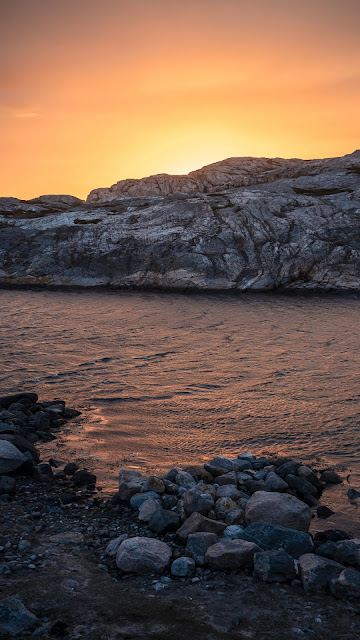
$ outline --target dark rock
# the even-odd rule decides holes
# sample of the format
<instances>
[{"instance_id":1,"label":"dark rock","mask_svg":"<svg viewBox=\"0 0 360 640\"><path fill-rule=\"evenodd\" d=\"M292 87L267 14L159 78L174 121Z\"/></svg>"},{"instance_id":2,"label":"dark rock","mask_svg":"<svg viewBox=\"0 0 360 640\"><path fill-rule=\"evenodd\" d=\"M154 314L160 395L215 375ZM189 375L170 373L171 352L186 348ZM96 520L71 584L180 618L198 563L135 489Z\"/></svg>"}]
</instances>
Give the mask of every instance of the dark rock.
<instances>
[{"instance_id":1,"label":"dark rock","mask_svg":"<svg viewBox=\"0 0 360 640\"><path fill-rule=\"evenodd\" d=\"M351 540L344 540L336 543L335 560L340 563L344 565L349 566L360 567L360 550L356 544Z\"/></svg>"},{"instance_id":2,"label":"dark rock","mask_svg":"<svg viewBox=\"0 0 360 640\"><path fill-rule=\"evenodd\" d=\"M320 545L316 550L316 554L329 559L334 560L335 560L335 556L337 549L336 543L330 540Z\"/></svg>"},{"instance_id":3,"label":"dark rock","mask_svg":"<svg viewBox=\"0 0 360 640\"><path fill-rule=\"evenodd\" d=\"M195 570L195 563L193 559L183 556L173 561L171 568L171 575L178 577L190 577L194 574Z\"/></svg>"},{"instance_id":4,"label":"dark rock","mask_svg":"<svg viewBox=\"0 0 360 640\"><path fill-rule=\"evenodd\" d=\"M0 474L6 474L15 471L24 464L27 460L24 454L19 451L14 445L6 440L0 439Z\"/></svg>"},{"instance_id":5,"label":"dark rock","mask_svg":"<svg viewBox=\"0 0 360 640\"><path fill-rule=\"evenodd\" d=\"M333 470L327 470L322 473L320 477L320 481L322 481L326 483L327 484L341 484L343 481L339 474Z\"/></svg>"},{"instance_id":6,"label":"dark rock","mask_svg":"<svg viewBox=\"0 0 360 640\"><path fill-rule=\"evenodd\" d=\"M276 472L279 476L285 480L287 475L297 475L298 469L302 466L301 463L300 463L293 461L289 461L277 467L277 471Z\"/></svg>"},{"instance_id":7,"label":"dark rock","mask_svg":"<svg viewBox=\"0 0 360 640\"><path fill-rule=\"evenodd\" d=\"M332 580L337 579L344 568L341 564L320 556L313 554L305 554L299 558L299 574L305 591L320 591L328 589Z\"/></svg>"},{"instance_id":8,"label":"dark rock","mask_svg":"<svg viewBox=\"0 0 360 640\"><path fill-rule=\"evenodd\" d=\"M331 510L331 509L324 505L322 505L317 508L317 516L321 519L326 519L331 516L334 515L335 512Z\"/></svg>"},{"instance_id":9,"label":"dark rock","mask_svg":"<svg viewBox=\"0 0 360 640\"><path fill-rule=\"evenodd\" d=\"M23 453L29 452L36 463L40 461L39 455L37 450L29 440L19 435L13 435L3 434L0 438L1 440L5 440L9 442L14 445L17 449Z\"/></svg>"},{"instance_id":10,"label":"dark rock","mask_svg":"<svg viewBox=\"0 0 360 640\"><path fill-rule=\"evenodd\" d=\"M122 542L117 552L116 559L116 563L119 569L125 572L142 573L162 572L168 566L172 553L171 548L165 543L159 540L153 538L137 537L126 539Z\"/></svg>"},{"instance_id":11,"label":"dark rock","mask_svg":"<svg viewBox=\"0 0 360 640\"><path fill-rule=\"evenodd\" d=\"M197 512L203 515L207 515L214 506L214 500L212 496L207 492L205 486L203 491L199 490L199 484L193 488L186 490L183 497L184 503L184 508L187 515L191 515L192 513Z\"/></svg>"},{"instance_id":12,"label":"dark rock","mask_svg":"<svg viewBox=\"0 0 360 640\"><path fill-rule=\"evenodd\" d=\"M26 608L19 600L13 597L10 597L0 602L0 636L5 638L12 637L20 637L24 633L35 626L37 621L37 617L29 611Z\"/></svg>"},{"instance_id":13,"label":"dark rock","mask_svg":"<svg viewBox=\"0 0 360 640\"><path fill-rule=\"evenodd\" d=\"M341 530L335 529L330 529L325 531L317 532L314 537L314 542L321 544L328 541L337 542L344 540L349 540L350 536L345 532Z\"/></svg>"},{"instance_id":14,"label":"dark rock","mask_svg":"<svg viewBox=\"0 0 360 640\"><path fill-rule=\"evenodd\" d=\"M3 474L0 478L0 494L9 494L13 492L15 488L15 482L14 478L4 475Z\"/></svg>"},{"instance_id":15,"label":"dark rock","mask_svg":"<svg viewBox=\"0 0 360 640\"><path fill-rule=\"evenodd\" d=\"M74 484L79 486L84 485L95 485L97 480L96 475L86 470L79 470L74 473L72 477Z\"/></svg>"},{"instance_id":16,"label":"dark rock","mask_svg":"<svg viewBox=\"0 0 360 640\"><path fill-rule=\"evenodd\" d=\"M302 498L308 495L317 496L317 489L309 482L305 479L291 474L288 474L285 479L290 488L294 489Z\"/></svg>"},{"instance_id":17,"label":"dark rock","mask_svg":"<svg viewBox=\"0 0 360 640\"><path fill-rule=\"evenodd\" d=\"M350 488L347 492L347 495L350 500L355 500L358 498L360 498L360 491L359 491L354 488Z\"/></svg>"},{"instance_id":18,"label":"dark rock","mask_svg":"<svg viewBox=\"0 0 360 640\"><path fill-rule=\"evenodd\" d=\"M255 542L260 547L264 550L283 550L294 558L298 558L302 555L313 552L314 546L311 536L307 533L277 525L265 522L257 522L250 525L246 528L242 537L247 540Z\"/></svg>"},{"instance_id":19,"label":"dark rock","mask_svg":"<svg viewBox=\"0 0 360 640\"><path fill-rule=\"evenodd\" d=\"M49 630L49 634L52 636L62 638L64 637L69 633L68 624L63 621L59 620L54 623L51 626Z\"/></svg>"},{"instance_id":20,"label":"dark rock","mask_svg":"<svg viewBox=\"0 0 360 640\"><path fill-rule=\"evenodd\" d=\"M81 415L81 411L76 410L65 407L63 411L63 417L67 420L72 419L76 417Z\"/></svg>"},{"instance_id":21,"label":"dark rock","mask_svg":"<svg viewBox=\"0 0 360 640\"><path fill-rule=\"evenodd\" d=\"M264 491L286 492L289 486L285 480L281 478L276 472L271 472L267 475L263 489Z\"/></svg>"},{"instance_id":22,"label":"dark rock","mask_svg":"<svg viewBox=\"0 0 360 640\"><path fill-rule=\"evenodd\" d=\"M53 478L53 473L51 465L46 463L41 463L36 466L36 469L39 474L43 476L46 476L50 478Z\"/></svg>"},{"instance_id":23,"label":"dark rock","mask_svg":"<svg viewBox=\"0 0 360 640\"><path fill-rule=\"evenodd\" d=\"M290 581L296 578L296 571L293 557L284 551L284 550L257 552L254 557L254 575L258 578L266 582L285 582Z\"/></svg>"},{"instance_id":24,"label":"dark rock","mask_svg":"<svg viewBox=\"0 0 360 640\"><path fill-rule=\"evenodd\" d=\"M160 508L160 509L153 514L149 521L148 525L150 530L160 534L164 533L168 531L175 531L179 527L180 521L180 517L177 513Z\"/></svg>"},{"instance_id":25,"label":"dark rock","mask_svg":"<svg viewBox=\"0 0 360 640\"><path fill-rule=\"evenodd\" d=\"M158 495L155 491L147 491L143 493L138 493L133 495L130 500L130 505L135 511L140 509L143 503L150 498L152 498L156 500L160 503L160 498Z\"/></svg>"},{"instance_id":26,"label":"dark rock","mask_svg":"<svg viewBox=\"0 0 360 640\"><path fill-rule=\"evenodd\" d=\"M218 542L216 534L207 532L196 532L189 535L187 540L186 551L188 551L195 562L199 566L203 566L205 563L205 555L208 548Z\"/></svg>"},{"instance_id":27,"label":"dark rock","mask_svg":"<svg viewBox=\"0 0 360 640\"><path fill-rule=\"evenodd\" d=\"M37 402L38 398L37 393L29 393L21 393L4 396L0 397L0 406L1 406L7 409L10 405L14 403L21 402L25 406L31 406Z\"/></svg>"},{"instance_id":28,"label":"dark rock","mask_svg":"<svg viewBox=\"0 0 360 640\"><path fill-rule=\"evenodd\" d=\"M164 508L165 509L170 510L177 505L178 501L177 497L174 495L170 495L164 494L162 497L162 504Z\"/></svg>"},{"instance_id":29,"label":"dark rock","mask_svg":"<svg viewBox=\"0 0 360 640\"><path fill-rule=\"evenodd\" d=\"M64 468L64 472L67 476L71 476L74 475L77 470L79 470L79 466L75 463L73 462L69 462L71 463L67 463Z\"/></svg>"},{"instance_id":30,"label":"dark rock","mask_svg":"<svg viewBox=\"0 0 360 640\"><path fill-rule=\"evenodd\" d=\"M360 598L360 572L353 569L346 568L338 575L333 577L330 582L330 589L332 594L339 598L346 597L346 598L351 597Z\"/></svg>"}]
</instances>

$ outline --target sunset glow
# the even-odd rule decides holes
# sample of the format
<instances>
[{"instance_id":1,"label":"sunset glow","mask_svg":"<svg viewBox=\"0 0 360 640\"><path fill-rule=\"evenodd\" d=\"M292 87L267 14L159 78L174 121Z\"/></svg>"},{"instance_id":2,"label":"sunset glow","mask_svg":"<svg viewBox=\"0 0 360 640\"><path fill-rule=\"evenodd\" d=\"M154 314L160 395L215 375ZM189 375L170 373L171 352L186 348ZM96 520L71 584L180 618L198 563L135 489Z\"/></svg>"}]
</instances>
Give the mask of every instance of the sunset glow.
<instances>
[{"instance_id":1,"label":"sunset glow","mask_svg":"<svg viewBox=\"0 0 360 640\"><path fill-rule=\"evenodd\" d=\"M360 46L359 42L360 0L251 0L133 0L14 0L1 2L0 109L1 148L0 155L0 195L30 198L46 193L69 193L83 198L95 187L108 186L121 179L141 177L157 173L183 173L231 156L329 157L350 153L360 146Z\"/></svg>"}]
</instances>

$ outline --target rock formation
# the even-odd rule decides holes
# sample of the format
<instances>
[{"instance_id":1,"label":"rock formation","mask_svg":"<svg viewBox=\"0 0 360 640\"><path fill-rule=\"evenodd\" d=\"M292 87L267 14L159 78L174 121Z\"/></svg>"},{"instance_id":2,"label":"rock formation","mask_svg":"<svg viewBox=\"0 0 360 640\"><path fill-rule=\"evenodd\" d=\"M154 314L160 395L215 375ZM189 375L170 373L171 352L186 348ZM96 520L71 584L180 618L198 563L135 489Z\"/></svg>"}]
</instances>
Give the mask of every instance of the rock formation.
<instances>
[{"instance_id":1,"label":"rock formation","mask_svg":"<svg viewBox=\"0 0 360 640\"><path fill-rule=\"evenodd\" d=\"M360 287L360 150L341 158L309 161L296 160L235 158L214 164L185 176L158 176L136 181L123 181L109 189L92 191L86 203L70 196L44 196L26 202L11 198L0 198L0 285L17 285L108 286L116 288L163 288L179 290L334 290L357 291Z\"/></svg>"}]
</instances>

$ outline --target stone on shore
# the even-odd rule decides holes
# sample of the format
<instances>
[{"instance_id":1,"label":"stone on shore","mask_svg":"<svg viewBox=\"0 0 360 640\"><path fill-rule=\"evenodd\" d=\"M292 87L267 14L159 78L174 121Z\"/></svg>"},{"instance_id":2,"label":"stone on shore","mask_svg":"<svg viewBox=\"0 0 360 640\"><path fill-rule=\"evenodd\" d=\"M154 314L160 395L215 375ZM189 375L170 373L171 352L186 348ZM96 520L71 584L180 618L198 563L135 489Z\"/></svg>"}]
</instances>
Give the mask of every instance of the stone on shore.
<instances>
[{"instance_id":1,"label":"stone on shore","mask_svg":"<svg viewBox=\"0 0 360 640\"><path fill-rule=\"evenodd\" d=\"M272 551L267 551L256 553L254 557L254 575L265 582L286 582L296 578L296 572L294 560L292 556L282 550L270 550Z\"/></svg>"},{"instance_id":2,"label":"stone on shore","mask_svg":"<svg viewBox=\"0 0 360 640\"><path fill-rule=\"evenodd\" d=\"M187 515L191 515L192 513L197 512L202 515L206 516L209 512L214 506L214 500L211 494L207 492L203 492L196 486L192 488L187 490L186 490L183 497L184 503L184 508Z\"/></svg>"},{"instance_id":3,"label":"stone on shore","mask_svg":"<svg viewBox=\"0 0 360 640\"><path fill-rule=\"evenodd\" d=\"M305 554L314 552L314 545L311 536L307 533L298 530L260 521L249 525L244 531L242 537L257 544L265 550L282 550L296 559Z\"/></svg>"},{"instance_id":4,"label":"stone on shore","mask_svg":"<svg viewBox=\"0 0 360 640\"><path fill-rule=\"evenodd\" d=\"M287 483L278 475L274 472L269 472L266 478L264 486L264 491L271 492L286 492L289 487Z\"/></svg>"},{"instance_id":5,"label":"stone on shore","mask_svg":"<svg viewBox=\"0 0 360 640\"><path fill-rule=\"evenodd\" d=\"M254 553L261 551L260 547L254 543L239 539L220 542L208 548L208 549L205 555L205 560L209 567L215 570L239 569L253 566Z\"/></svg>"},{"instance_id":6,"label":"stone on shore","mask_svg":"<svg viewBox=\"0 0 360 640\"><path fill-rule=\"evenodd\" d=\"M0 602L0 637L4 638L11 637L19 637L33 627L37 621L37 617L29 611L26 608L21 601L13 597L9 597Z\"/></svg>"},{"instance_id":7,"label":"stone on shore","mask_svg":"<svg viewBox=\"0 0 360 640\"><path fill-rule=\"evenodd\" d=\"M157 539L144 537L134 537L126 540L121 543L116 555L116 565L122 571L135 573L162 572L168 566L172 553L171 548L165 543Z\"/></svg>"},{"instance_id":8,"label":"stone on shore","mask_svg":"<svg viewBox=\"0 0 360 640\"><path fill-rule=\"evenodd\" d=\"M195 563L193 559L188 557L182 556L173 561L171 568L171 575L178 577L189 577L193 575L195 571Z\"/></svg>"},{"instance_id":9,"label":"stone on shore","mask_svg":"<svg viewBox=\"0 0 360 640\"><path fill-rule=\"evenodd\" d=\"M141 473L135 470L122 470L119 475L119 497L121 501L128 502L132 496L136 494L141 492L144 484L146 480L141 474Z\"/></svg>"},{"instance_id":10,"label":"stone on shore","mask_svg":"<svg viewBox=\"0 0 360 640\"><path fill-rule=\"evenodd\" d=\"M148 497L142 504L139 510L138 519L143 522L149 522L153 516L161 510L161 506L158 500L152 497Z\"/></svg>"},{"instance_id":11,"label":"stone on shore","mask_svg":"<svg viewBox=\"0 0 360 640\"><path fill-rule=\"evenodd\" d=\"M340 541L336 543L336 548L335 555L334 559L338 562L347 566L360 567L360 548L351 540L346 540L344 541Z\"/></svg>"},{"instance_id":12,"label":"stone on shore","mask_svg":"<svg viewBox=\"0 0 360 640\"><path fill-rule=\"evenodd\" d=\"M259 521L269 522L270 523L307 532L311 521L311 512L308 506L295 497L285 493L257 491L252 496L246 504L245 513L245 521L249 524Z\"/></svg>"},{"instance_id":13,"label":"stone on shore","mask_svg":"<svg viewBox=\"0 0 360 640\"><path fill-rule=\"evenodd\" d=\"M174 512L170 510L166 510L160 507L160 509L155 511L152 515L148 523L149 529L154 532L158 534L164 533L168 531L175 531L179 526L180 522L180 518L179 514Z\"/></svg>"},{"instance_id":14,"label":"stone on shore","mask_svg":"<svg viewBox=\"0 0 360 640\"><path fill-rule=\"evenodd\" d=\"M6 440L0 440L0 475L6 474L15 471L23 464L27 461L27 457L22 453L12 444Z\"/></svg>"},{"instance_id":15,"label":"stone on shore","mask_svg":"<svg viewBox=\"0 0 360 640\"><path fill-rule=\"evenodd\" d=\"M321 591L329 589L332 581L337 579L344 568L342 565L329 559L313 554L305 554L299 558L299 573L302 584L305 591Z\"/></svg>"},{"instance_id":16,"label":"stone on shore","mask_svg":"<svg viewBox=\"0 0 360 640\"><path fill-rule=\"evenodd\" d=\"M321 474L320 479L321 482L325 482L327 484L341 484L343 481L339 474L336 471L332 470L326 470Z\"/></svg>"},{"instance_id":17,"label":"stone on shore","mask_svg":"<svg viewBox=\"0 0 360 640\"><path fill-rule=\"evenodd\" d=\"M186 551L188 551L195 562L199 566L203 566L205 563L205 556L206 552L210 546L212 546L218 542L217 534L206 532L196 532L189 535L187 540Z\"/></svg>"},{"instance_id":18,"label":"stone on shore","mask_svg":"<svg viewBox=\"0 0 360 640\"><path fill-rule=\"evenodd\" d=\"M350 568L345 568L339 575L334 577L330 582L330 589L332 594L339 598L344 597L351 597L360 598L360 572Z\"/></svg>"},{"instance_id":19,"label":"stone on shore","mask_svg":"<svg viewBox=\"0 0 360 640\"><path fill-rule=\"evenodd\" d=\"M195 512L190 516L178 530L177 535L180 539L184 540L192 533L199 531L214 533L219 536L226 528L226 524L206 517L200 514Z\"/></svg>"}]
</instances>

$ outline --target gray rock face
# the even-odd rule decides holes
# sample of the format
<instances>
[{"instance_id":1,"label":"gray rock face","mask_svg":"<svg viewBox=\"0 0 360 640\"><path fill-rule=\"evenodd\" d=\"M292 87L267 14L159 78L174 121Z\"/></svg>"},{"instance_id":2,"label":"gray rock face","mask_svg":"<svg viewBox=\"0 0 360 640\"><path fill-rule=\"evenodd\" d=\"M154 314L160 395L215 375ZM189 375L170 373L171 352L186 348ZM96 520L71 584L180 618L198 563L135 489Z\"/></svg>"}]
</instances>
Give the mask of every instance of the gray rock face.
<instances>
[{"instance_id":1,"label":"gray rock face","mask_svg":"<svg viewBox=\"0 0 360 640\"><path fill-rule=\"evenodd\" d=\"M172 553L171 548L164 542L152 538L140 537L135 537L126 540L121 543L116 555L116 563L119 569L125 572L141 573L152 572L161 572L168 566Z\"/></svg>"},{"instance_id":2,"label":"gray rock face","mask_svg":"<svg viewBox=\"0 0 360 640\"><path fill-rule=\"evenodd\" d=\"M278 551L266 551L254 554L254 575L265 582L286 582L295 578L296 574L294 559L282 549Z\"/></svg>"},{"instance_id":3,"label":"gray rock face","mask_svg":"<svg viewBox=\"0 0 360 640\"><path fill-rule=\"evenodd\" d=\"M319 591L328 589L332 580L337 580L340 574L345 569L342 565L329 559L313 554L305 554L299 558L299 573L305 591Z\"/></svg>"},{"instance_id":4,"label":"gray rock face","mask_svg":"<svg viewBox=\"0 0 360 640\"><path fill-rule=\"evenodd\" d=\"M26 456L17 449L14 445L9 442L5 440L0 440L0 474L6 474L10 472L15 471L27 460Z\"/></svg>"},{"instance_id":5,"label":"gray rock face","mask_svg":"<svg viewBox=\"0 0 360 640\"><path fill-rule=\"evenodd\" d=\"M293 496L287 494L274 492L257 491L251 497L246 505L245 512L245 519L248 524L261 521L289 528L296 529L300 531L308 531L311 518L311 512L308 506Z\"/></svg>"},{"instance_id":6,"label":"gray rock face","mask_svg":"<svg viewBox=\"0 0 360 640\"><path fill-rule=\"evenodd\" d=\"M223 523L206 517L194 512L184 523L177 531L177 535L183 540L187 539L190 534L200 531L205 532L215 533L217 535L221 534L226 529L226 525Z\"/></svg>"},{"instance_id":7,"label":"gray rock face","mask_svg":"<svg viewBox=\"0 0 360 640\"><path fill-rule=\"evenodd\" d=\"M10 597L0 602L0 636L5 638L9 637L18 637L23 633L34 627L37 621L37 617L26 609L26 607L17 599L13 597Z\"/></svg>"},{"instance_id":8,"label":"gray rock face","mask_svg":"<svg viewBox=\"0 0 360 640\"><path fill-rule=\"evenodd\" d=\"M264 522L255 522L247 527L244 531L243 535L244 539L256 542L263 550L282 550L296 559L302 555L314 552L314 545L311 536L304 532Z\"/></svg>"},{"instance_id":9,"label":"gray rock face","mask_svg":"<svg viewBox=\"0 0 360 640\"><path fill-rule=\"evenodd\" d=\"M360 245L359 222L360 200L360 151L341 158L314 161L251 159L235 158L206 167L180 180L175 177L151 178L140 181L126 181L106 190L93 192L86 203L66 197L42 197L33 202L24 202L14 199L0 199L0 284L74 285L87 287L101 285L117 288L168 288L176 290L312 290L358 290L360 285Z\"/></svg>"},{"instance_id":10,"label":"gray rock face","mask_svg":"<svg viewBox=\"0 0 360 640\"><path fill-rule=\"evenodd\" d=\"M338 597L353 597L360 598L360 572L353 569L347 569L349 568L343 570L340 574L332 579L330 583L330 589L333 594Z\"/></svg>"},{"instance_id":11,"label":"gray rock face","mask_svg":"<svg viewBox=\"0 0 360 640\"><path fill-rule=\"evenodd\" d=\"M209 547L205 555L205 560L209 567L216 570L235 569L239 569L253 566L253 559L255 553L262 550L254 543L239 539L236 539L218 543Z\"/></svg>"},{"instance_id":12,"label":"gray rock face","mask_svg":"<svg viewBox=\"0 0 360 640\"><path fill-rule=\"evenodd\" d=\"M195 563L193 559L183 556L174 560L171 566L171 574L177 577L188 577L194 574L195 568Z\"/></svg>"},{"instance_id":13,"label":"gray rock face","mask_svg":"<svg viewBox=\"0 0 360 640\"><path fill-rule=\"evenodd\" d=\"M187 540L187 544L186 549L190 554L194 560L197 565L202 566L205 564L205 555L208 548L218 542L216 534L212 533L204 532L195 532L197 533L190 534Z\"/></svg>"}]
</instances>

